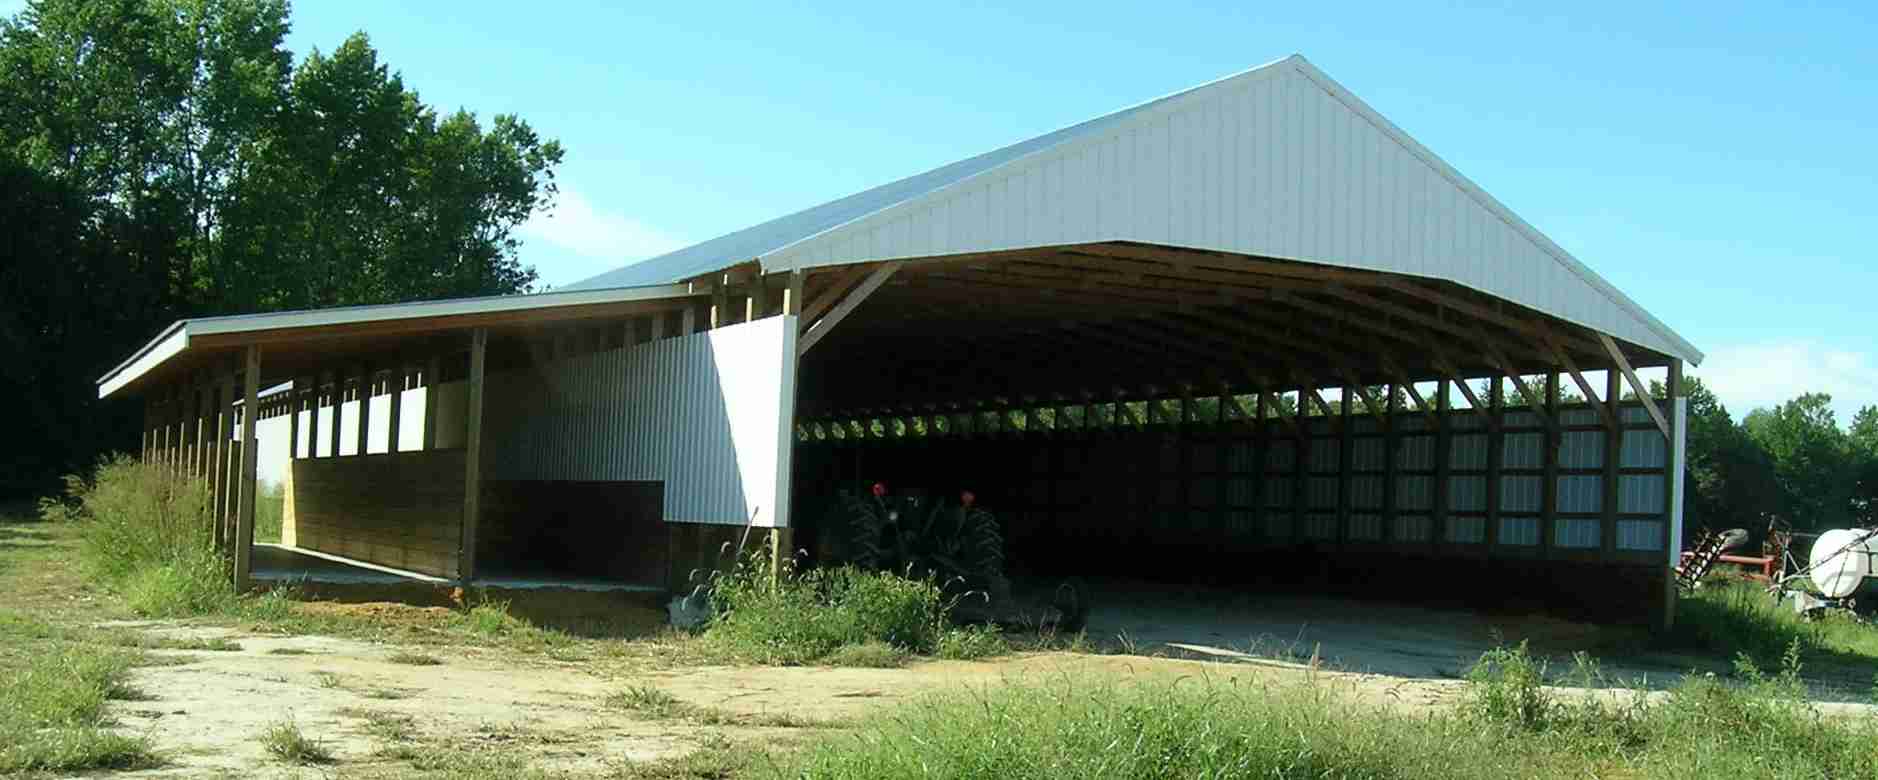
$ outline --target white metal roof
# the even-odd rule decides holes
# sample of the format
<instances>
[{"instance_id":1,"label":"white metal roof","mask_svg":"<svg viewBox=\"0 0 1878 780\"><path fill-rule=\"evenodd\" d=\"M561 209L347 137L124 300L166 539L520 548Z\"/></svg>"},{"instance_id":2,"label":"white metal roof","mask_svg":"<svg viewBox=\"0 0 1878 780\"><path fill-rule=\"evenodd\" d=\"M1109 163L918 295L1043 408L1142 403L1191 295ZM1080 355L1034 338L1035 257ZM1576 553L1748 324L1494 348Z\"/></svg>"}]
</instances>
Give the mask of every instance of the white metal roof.
<instances>
[{"instance_id":1,"label":"white metal roof","mask_svg":"<svg viewBox=\"0 0 1878 780\"><path fill-rule=\"evenodd\" d=\"M565 290L534 294L497 296L212 317L179 320L98 380L99 398L107 397L169 360L187 351L192 337L426 318L490 314L536 309L651 300L691 295L684 285L651 285L635 287L577 291Z\"/></svg>"},{"instance_id":2,"label":"white metal roof","mask_svg":"<svg viewBox=\"0 0 1878 780\"><path fill-rule=\"evenodd\" d=\"M575 291L675 282L754 259L766 272L863 262L1112 241L1133 241L1392 272L1449 280L1697 364L1703 354L1652 315L1311 64L1295 56L609 272L564 288Z\"/></svg>"}]
</instances>

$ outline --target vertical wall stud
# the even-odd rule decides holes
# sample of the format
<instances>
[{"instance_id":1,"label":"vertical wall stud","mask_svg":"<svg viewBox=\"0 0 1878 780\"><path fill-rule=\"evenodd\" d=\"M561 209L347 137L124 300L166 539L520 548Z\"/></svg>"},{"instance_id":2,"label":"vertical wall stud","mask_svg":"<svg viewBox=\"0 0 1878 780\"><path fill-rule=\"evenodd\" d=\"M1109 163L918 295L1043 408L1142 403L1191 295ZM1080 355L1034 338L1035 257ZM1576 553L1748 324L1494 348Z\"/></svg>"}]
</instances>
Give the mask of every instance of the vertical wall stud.
<instances>
[{"instance_id":1,"label":"vertical wall stud","mask_svg":"<svg viewBox=\"0 0 1878 780\"><path fill-rule=\"evenodd\" d=\"M238 591L245 591L249 586L256 500L257 457L256 428L259 421L258 400L261 352L259 346L249 345L245 351L243 386L244 390L241 424L241 441L240 492L234 546L234 582Z\"/></svg>"},{"instance_id":2,"label":"vertical wall stud","mask_svg":"<svg viewBox=\"0 0 1878 780\"><path fill-rule=\"evenodd\" d=\"M481 327L472 330L469 357L469 375L467 379L468 401L465 412L466 424L465 432L466 460L464 508L461 545L459 553L459 578L466 585L475 577L480 516L482 466L481 462L484 377L486 362L487 330Z\"/></svg>"}]
</instances>

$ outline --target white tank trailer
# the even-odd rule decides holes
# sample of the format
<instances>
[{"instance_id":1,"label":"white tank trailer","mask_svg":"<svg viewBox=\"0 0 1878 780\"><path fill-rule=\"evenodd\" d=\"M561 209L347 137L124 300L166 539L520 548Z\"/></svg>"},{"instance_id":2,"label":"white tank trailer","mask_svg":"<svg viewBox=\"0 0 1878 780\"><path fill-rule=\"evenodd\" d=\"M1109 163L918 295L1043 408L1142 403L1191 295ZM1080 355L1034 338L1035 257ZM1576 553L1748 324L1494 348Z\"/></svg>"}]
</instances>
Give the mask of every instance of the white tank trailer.
<instances>
[{"instance_id":1,"label":"white tank trailer","mask_svg":"<svg viewBox=\"0 0 1878 780\"><path fill-rule=\"evenodd\" d=\"M1823 598L1835 600L1852 598L1878 600L1878 570L1878 529L1838 529L1823 532L1813 545L1809 558L1810 579Z\"/></svg>"}]
</instances>

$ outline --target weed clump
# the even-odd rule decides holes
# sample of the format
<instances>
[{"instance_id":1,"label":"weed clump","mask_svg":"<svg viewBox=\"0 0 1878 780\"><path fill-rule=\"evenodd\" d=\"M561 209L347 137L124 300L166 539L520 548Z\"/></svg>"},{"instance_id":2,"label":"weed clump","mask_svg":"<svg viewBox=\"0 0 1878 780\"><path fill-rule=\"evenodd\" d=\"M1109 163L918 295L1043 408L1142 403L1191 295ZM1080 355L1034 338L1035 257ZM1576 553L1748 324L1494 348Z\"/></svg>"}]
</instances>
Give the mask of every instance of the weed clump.
<instances>
[{"instance_id":1,"label":"weed clump","mask_svg":"<svg viewBox=\"0 0 1878 780\"><path fill-rule=\"evenodd\" d=\"M935 582L849 567L788 570L772 578L764 553L757 552L714 580L711 596L714 613L705 637L738 658L752 662L789 665L840 662L849 665L878 666L899 665L905 654L932 654L944 647L960 653L985 653L992 645L983 632L956 639L947 619L954 601Z\"/></svg>"},{"instance_id":2,"label":"weed clump","mask_svg":"<svg viewBox=\"0 0 1878 780\"><path fill-rule=\"evenodd\" d=\"M295 723L289 720L276 723L264 730L260 736L261 743L268 753L281 760L298 764L325 764L333 762L334 756L323 744L304 735Z\"/></svg>"},{"instance_id":3,"label":"weed clump","mask_svg":"<svg viewBox=\"0 0 1878 780\"><path fill-rule=\"evenodd\" d=\"M82 523L80 557L89 574L117 592L135 613L153 617L179 617L231 611L241 602L229 578L226 560L214 547L213 499L205 481L178 477L162 467L118 456L101 461L90 477L68 476L65 499L41 503L41 514L46 520Z\"/></svg>"}]
</instances>

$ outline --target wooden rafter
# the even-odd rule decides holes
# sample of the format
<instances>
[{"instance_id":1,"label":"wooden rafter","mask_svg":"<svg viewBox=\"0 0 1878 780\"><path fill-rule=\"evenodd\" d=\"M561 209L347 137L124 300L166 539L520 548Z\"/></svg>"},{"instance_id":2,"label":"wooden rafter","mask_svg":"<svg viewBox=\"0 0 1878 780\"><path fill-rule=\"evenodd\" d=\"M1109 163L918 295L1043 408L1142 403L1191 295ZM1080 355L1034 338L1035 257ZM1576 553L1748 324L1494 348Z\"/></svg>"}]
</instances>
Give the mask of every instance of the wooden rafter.
<instances>
[{"instance_id":1,"label":"wooden rafter","mask_svg":"<svg viewBox=\"0 0 1878 780\"><path fill-rule=\"evenodd\" d=\"M875 291L898 271L901 266L897 261L882 264L869 273L864 279L823 317L810 326L801 336L798 347L798 354L805 354L838 325Z\"/></svg>"},{"instance_id":2,"label":"wooden rafter","mask_svg":"<svg viewBox=\"0 0 1878 780\"><path fill-rule=\"evenodd\" d=\"M1513 367L1503 354L1496 350L1489 350L1489 358L1498 365L1502 374L1511 381L1517 391L1527 402L1531 412L1540 418L1547 428L1555 427L1554 420L1546 410L1548 406Z\"/></svg>"},{"instance_id":3,"label":"wooden rafter","mask_svg":"<svg viewBox=\"0 0 1878 780\"><path fill-rule=\"evenodd\" d=\"M1671 429L1665 417L1651 395L1634 370L1630 362L1612 338L1599 332L1598 337L1614 362L1619 368L1648 413L1666 439L1671 438Z\"/></svg>"},{"instance_id":4,"label":"wooden rafter","mask_svg":"<svg viewBox=\"0 0 1878 780\"><path fill-rule=\"evenodd\" d=\"M1610 429L1616 429L1620 427L1612 409L1611 399L1601 399L1575 363L1550 330L1546 329L1541 332L1543 339L1591 406L1595 408Z\"/></svg>"}]
</instances>

